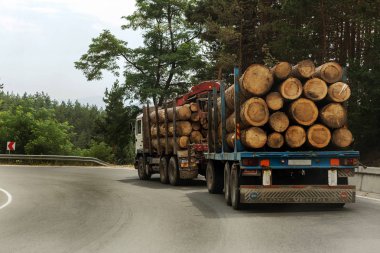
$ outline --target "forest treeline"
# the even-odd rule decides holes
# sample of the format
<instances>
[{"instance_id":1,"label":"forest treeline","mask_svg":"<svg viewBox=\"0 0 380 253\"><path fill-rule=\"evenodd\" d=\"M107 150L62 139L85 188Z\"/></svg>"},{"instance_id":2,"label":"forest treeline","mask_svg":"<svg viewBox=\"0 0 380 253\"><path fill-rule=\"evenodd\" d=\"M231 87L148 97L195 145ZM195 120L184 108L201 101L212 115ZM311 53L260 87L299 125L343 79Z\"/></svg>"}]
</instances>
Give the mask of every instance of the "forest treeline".
<instances>
[{"instance_id":1,"label":"forest treeline","mask_svg":"<svg viewBox=\"0 0 380 253\"><path fill-rule=\"evenodd\" d=\"M104 109L88 105L83 105L78 102L60 102L52 100L46 93L26 94L22 96L1 92L0 97L0 153L6 153L6 141L16 141L16 154L72 155L96 157L108 162L121 164L133 162L134 156L133 137L134 139L133 129L134 119L139 111L138 107L125 105L122 88L115 84L110 91L106 90L104 101L106 105Z\"/></svg>"}]
</instances>

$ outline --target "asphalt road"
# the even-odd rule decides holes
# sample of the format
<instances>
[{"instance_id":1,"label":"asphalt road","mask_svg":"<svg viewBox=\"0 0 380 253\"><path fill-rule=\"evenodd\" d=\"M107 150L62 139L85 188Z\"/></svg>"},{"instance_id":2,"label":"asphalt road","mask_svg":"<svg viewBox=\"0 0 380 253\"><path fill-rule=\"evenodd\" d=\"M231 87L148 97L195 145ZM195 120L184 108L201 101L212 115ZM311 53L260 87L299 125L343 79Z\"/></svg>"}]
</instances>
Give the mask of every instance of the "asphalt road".
<instances>
[{"instance_id":1,"label":"asphalt road","mask_svg":"<svg viewBox=\"0 0 380 253\"><path fill-rule=\"evenodd\" d=\"M225 205L223 195L211 195L205 190L205 181L199 180L185 186L175 187L160 184L158 177L148 182L138 180L136 171L120 169L48 167L0 167L0 188L10 193L13 199L11 203L0 210L0 252L10 253L17 252L137 252L306 252L356 252L380 252L380 202L372 200L360 199L342 209L333 209L321 206L303 206L287 205L256 207L250 207L240 211L235 211ZM8 200L4 193L0 191L0 207Z\"/></svg>"}]
</instances>

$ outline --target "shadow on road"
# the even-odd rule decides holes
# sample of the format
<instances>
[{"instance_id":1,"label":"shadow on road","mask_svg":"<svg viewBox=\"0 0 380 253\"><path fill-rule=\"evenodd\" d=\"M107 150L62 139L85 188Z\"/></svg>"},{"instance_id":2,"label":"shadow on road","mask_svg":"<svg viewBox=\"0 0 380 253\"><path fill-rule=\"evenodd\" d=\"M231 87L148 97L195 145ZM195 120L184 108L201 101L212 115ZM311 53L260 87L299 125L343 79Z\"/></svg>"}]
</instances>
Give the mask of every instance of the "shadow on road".
<instances>
[{"instance_id":1,"label":"shadow on road","mask_svg":"<svg viewBox=\"0 0 380 253\"><path fill-rule=\"evenodd\" d=\"M235 210L226 204L222 194L214 194L212 195L207 192L191 192L186 194L186 195L192 203L205 217L212 218L218 218L220 216L210 215L210 206L211 204L213 209L218 209L218 211L227 214L237 214L230 217L238 217L242 214L255 214L255 216L277 216L276 214L291 216L305 216L314 215L317 213L326 213L330 212L343 213L351 213L352 211L349 205L343 208L334 207L328 204L248 204L242 205L240 210Z\"/></svg>"},{"instance_id":2,"label":"shadow on road","mask_svg":"<svg viewBox=\"0 0 380 253\"><path fill-rule=\"evenodd\" d=\"M173 186L169 184L163 184L161 183L159 178L155 177L154 177L149 180L144 181L140 180L137 178L127 178L122 180L118 180L119 182L132 184L137 186L149 188L154 189L167 189L171 188L175 190L182 190L186 191L189 190L193 190L204 189L206 185L206 181L201 179L189 180L188 180L181 182L181 184L177 186Z\"/></svg>"}]
</instances>

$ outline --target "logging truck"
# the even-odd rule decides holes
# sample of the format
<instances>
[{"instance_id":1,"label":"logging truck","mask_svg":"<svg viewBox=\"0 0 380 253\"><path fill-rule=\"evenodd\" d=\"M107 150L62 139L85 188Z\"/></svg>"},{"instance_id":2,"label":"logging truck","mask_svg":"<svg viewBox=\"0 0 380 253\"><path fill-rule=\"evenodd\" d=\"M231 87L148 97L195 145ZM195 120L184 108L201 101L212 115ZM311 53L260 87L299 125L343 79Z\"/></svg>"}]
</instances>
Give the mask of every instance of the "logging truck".
<instances>
[{"instance_id":1,"label":"logging truck","mask_svg":"<svg viewBox=\"0 0 380 253\"><path fill-rule=\"evenodd\" d=\"M205 176L207 188L210 193L224 193L226 203L238 210L242 204L269 203L329 203L340 207L347 203L355 203L355 186L348 184L348 177L354 176L354 169L358 166L359 152L350 148L353 138L347 127L347 113L342 103L348 99L350 92L348 85L342 82L342 76L340 66L334 63L327 63L316 69L311 61L303 61L294 66L282 61L271 69L259 64L252 65L240 76L238 67L234 69L234 84L227 86L225 82L208 81L192 87L189 93L167 102L159 108L147 104L136 120L136 158L135 167L141 180L147 180L155 173L160 173L160 182L178 185L183 181L197 178L199 174Z\"/></svg>"}]
</instances>

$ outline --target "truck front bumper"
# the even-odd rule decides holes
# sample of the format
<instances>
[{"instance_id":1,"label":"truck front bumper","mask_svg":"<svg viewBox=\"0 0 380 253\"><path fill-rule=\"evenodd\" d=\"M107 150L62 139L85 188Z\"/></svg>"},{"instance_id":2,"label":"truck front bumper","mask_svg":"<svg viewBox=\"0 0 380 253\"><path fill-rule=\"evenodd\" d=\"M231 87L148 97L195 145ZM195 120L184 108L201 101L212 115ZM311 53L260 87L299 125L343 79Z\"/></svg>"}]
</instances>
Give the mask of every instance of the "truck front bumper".
<instances>
[{"instance_id":1,"label":"truck front bumper","mask_svg":"<svg viewBox=\"0 0 380 253\"><path fill-rule=\"evenodd\" d=\"M320 185L307 186L301 185L279 185L263 186L241 185L240 188L240 202L243 203L355 203L355 186L347 185L332 186Z\"/></svg>"}]
</instances>

